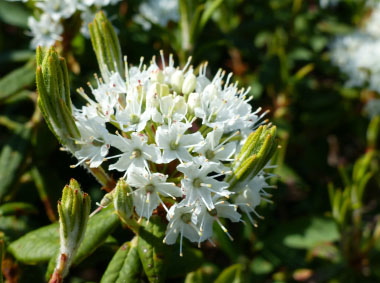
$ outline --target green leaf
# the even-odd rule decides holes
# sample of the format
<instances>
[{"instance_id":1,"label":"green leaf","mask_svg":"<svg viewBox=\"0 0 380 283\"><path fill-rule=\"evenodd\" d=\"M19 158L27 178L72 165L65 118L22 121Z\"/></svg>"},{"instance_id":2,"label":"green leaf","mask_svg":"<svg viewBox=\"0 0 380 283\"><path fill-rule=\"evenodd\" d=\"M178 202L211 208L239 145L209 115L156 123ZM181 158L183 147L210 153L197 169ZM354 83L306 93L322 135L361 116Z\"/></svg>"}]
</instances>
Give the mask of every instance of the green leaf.
<instances>
[{"instance_id":1,"label":"green leaf","mask_svg":"<svg viewBox=\"0 0 380 283\"><path fill-rule=\"evenodd\" d=\"M236 264L231 266L230 266L224 270L222 272L217 278L215 281L215 283L238 283L243 282L242 277L242 272L243 268L241 264Z\"/></svg>"},{"instance_id":2,"label":"green leaf","mask_svg":"<svg viewBox=\"0 0 380 283\"><path fill-rule=\"evenodd\" d=\"M13 50L3 51L0 55L0 64L3 64L11 62L24 62L30 60L33 56L34 58L34 51L27 49L23 49L21 50Z\"/></svg>"},{"instance_id":3,"label":"green leaf","mask_svg":"<svg viewBox=\"0 0 380 283\"><path fill-rule=\"evenodd\" d=\"M252 262L250 266L251 270L254 274L259 275L267 274L273 271L274 267L272 263L264 258L260 256L257 256Z\"/></svg>"},{"instance_id":4,"label":"green leaf","mask_svg":"<svg viewBox=\"0 0 380 283\"><path fill-rule=\"evenodd\" d=\"M116 253L109 264L101 280L101 283L111 283L136 282L140 282L141 268L141 263L138 255L137 242L137 236L131 242L127 242L122 245Z\"/></svg>"},{"instance_id":5,"label":"green leaf","mask_svg":"<svg viewBox=\"0 0 380 283\"><path fill-rule=\"evenodd\" d=\"M215 11L221 4L224 1L222 0L216 0L212 1L207 1L209 2L213 2L209 5L207 5L207 7L201 17L199 27L199 32L201 32L211 17Z\"/></svg>"},{"instance_id":6,"label":"green leaf","mask_svg":"<svg viewBox=\"0 0 380 283\"><path fill-rule=\"evenodd\" d=\"M193 272L188 273L185 279L185 283L206 283L211 282L215 279L218 274L218 269L216 265L206 264L205 265Z\"/></svg>"},{"instance_id":7,"label":"green leaf","mask_svg":"<svg viewBox=\"0 0 380 283\"><path fill-rule=\"evenodd\" d=\"M284 238L284 244L289 247L293 248L304 249L309 249L326 242L333 242L339 239L339 232L336 223L332 219L326 218L322 218L312 217L308 222L308 224L299 222L298 226L298 230L296 233L288 235Z\"/></svg>"},{"instance_id":8,"label":"green leaf","mask_svg":"<svg viewBox=\"0 0 380 283\"><path fill-rule=\"evenodd\" d=\"M38 213L38 210L32 205L27 203L19 202L12 202L10 203L6 203L0 206L0 216L16 215L25 214Z\"/></svg>"},{"instance_id":9,"label":"green leaf","mask_svg":"<svg viewBox=\"0 0 380 283\"><path fill-rule=\"evenodd\" d=\"M1 101L9 97L13 94L20 91L26 87L33 85L35 78L35 63L34 59L28 62L23 66L15 70L8 74L0 80L0 101Z\"/></svg>"},{"instance_id":10,"label":"green leaf","mask_svg":"<svg viewBox=\"0 0 380 283\"><path fill-rule=\"evenodd\" d=\"M18 261L23 262L29 264L35 264L48 261L52 257L53 257L58 249L59 245L59 229L58 222L50 225L43 227L29 233L15 241L10 244L8 250Z\"/></svg>"},{"instance_id":11,"label":"green leaf","mask_svg":"<svg viewBox=\"0 0 380 283\"><path fill-rule=\"evenodd\" d=\"M18 129L16 133L12 136L8 143L4 145L0 154L0 200L4 198L11 190L13 186L22 172L22 167L26 158L28 148L30 144L29 139L31 132L30 127L25 126Z\"/></svg>"},{"instance_id":12,"label":"green leaf","mask_svg":"<svg viewBox=\"0 0 380 283\"><path fill-rule=\"evenodd\" d=\"M31 14L21 3L12 3L5 1L0 1L0 20L10 25L17 26L23 28L28 28L27 20L28 18Z\"/></svg>"},{"instance_id":13,"label":"green leaf","mask_svg":"<svg viewBox=\"0 0 380 283\"><path fill-rule=\"evenodd\" d=\"M367 130L367 139L368 147L373 148L375 148L377 143L378 138L379 140L380 122L380 116L378 115L379 116L374 116L371 120Z\"/></svg>"},{"instance_id":14,"label":"green leaf","mask_svg":"<svg viewBox=\"0 0 380 283\"><path fill-rule=\"evenodd\" d=\"M118 226L119 222L118 216L114 213L113 206L110 206L104 209L99 213L90 218L87 225L87 229L85 233L83 241L79 248L73 262L76 266L83 260L90 255L100 246L105 242L107 238L114 230Z\"/></svg>"},{"instance_id":15,"label":"green leaf","mask_svg":"<svg viewBox=\"0 0 380 283\"><path fill-rule=\"evenodd\" d=\"M163 239L165 234L166 226L161 217L156 215L151 217L149 222L144 219L141 224L139 232L138 243L138 250L139 254L144 270L149 282L164 282L165 280L166 270L168 258L168 255L170 255L170 246L163 244Z\"/></svg>"},{"instance_id":16,"label":"green leaf","mask_svg":"<svg viewBox=\"0 0 380 283\"><path fill-rule=\"evenodd\" d=\"M19 217L17 216L12 215L10 216L1 216L0 219L0 231L4 234L5 242L8 243L24 235L31 230L30 220L28 217L24 216Z\"/></svg>"},{"instance_id":17,"label":"green leaf","mask_svg":"<svg viewBox=\"0 0 380 283\"><path fill-rule=\"evenodd\" d=\"M49 261L53 256L56 260L56 254L59 248L59 228L58 223L54 223L31 232L11 243L9 250L17 260L29 264L34 264ZM110 233L115 229L119 222L118 217L113 211L113 208L106 208L96 215L90 218L87 225L87 229L83 240L74 259L74 264L78 264L85 258L95 251L107 238Z\"/></svg>"}]
</instances>

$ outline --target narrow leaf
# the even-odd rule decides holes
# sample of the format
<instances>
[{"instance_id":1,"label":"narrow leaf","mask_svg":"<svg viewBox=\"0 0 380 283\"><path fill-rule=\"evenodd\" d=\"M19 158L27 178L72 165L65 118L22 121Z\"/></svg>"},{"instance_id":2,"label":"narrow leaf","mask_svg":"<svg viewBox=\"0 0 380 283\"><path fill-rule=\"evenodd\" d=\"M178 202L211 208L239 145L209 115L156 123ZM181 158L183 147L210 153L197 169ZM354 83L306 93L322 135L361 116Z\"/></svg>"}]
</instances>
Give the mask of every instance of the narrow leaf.
<instances>
[{"instance_id":1,"label":"narrow leaf","mask_svg":"<svg viewBox=\"0 0 380 283\"><path fill-rule=\"evenodd\" d=\"M139 232L138 243L138 251L144 270L149 282L165 282L165 277L168 256L170 255L170 246L163 244L162 240L165 234L166 225L165 224L160 216L152 216L149 222L144 219L142 222L141 227Z\"/></svg>"},{"instance_id":2,"label":"narrow leaf","mask_svg":"<svg viewBox=\"0 0 380 283\"><path fill-rule=\"evenodd\" d=\"M242 269L243 269L242 265L238 264L235 264L227 268L219 275L215 281L215 283L241 283L243 282L242 275Z\"/></svg>"},{"instance_id":3,"label":"narrow leaf","mask_svg":"<svg viewBox=\"0 0 380 283\"><path fill-rule=\"evenodd\" d=\"M34 264L47 261L54 256L59 246L59 227L57 223L56 223L43 227L29 233L15 241L10 244L8 250L18 261L29 264Z\"/></svg>"},{"instance_id":4,"label":"narrow leaf","mask_svg":"<svg viewBox=\"0 0 380 283\"><path fill-rule=\"evenodd\" d=\"M141 268L141 263L138 255L137 242L137 236L131 242L127 242L123 244L112 259L107 268L101 280L101 283L111 283L136 282L140 282Z\"/></svg>"},{"instance_id":5,"label":"narrow leaf","mask_svg":"<svg viewBox=\"0 0 380 283\"><path fill-rule=\"evenodd\" d=\"M3 147L0 154L0 200L4 198L11 190L13 186L22 172L22 166L26 157L27 152L30 143L29 138L31 133L31 129L26 126L20 128Z\"/></svg>"},{"instance_id":6,"label":"narrow leaf","mask_svg":"<svg viewBox=\"0 0 380 283\"><path fill-rule=\"evenodd\" d=\"M104 243L108 236L112 233L119 223L119 218L114 212L112 206L107 207L109 208L104 209L99 213L89 219L83 241L74 259L74 265L80 264L79 263L94 252L98 247Z\"/></svg>"},{"instance_id":7,"label":"narrow leaf","mask_svg":"<svg viewBox=\"0 0 380 283\"><path fill-rule=\"evenodd\" d=\"M23 89L28 86L30 86L34 83L35 79L35 63L34 59L28 62L23 66L13 71L4 77L0 79L0 101L4 100L13 94Z\"/></svg>"}]
</instances>

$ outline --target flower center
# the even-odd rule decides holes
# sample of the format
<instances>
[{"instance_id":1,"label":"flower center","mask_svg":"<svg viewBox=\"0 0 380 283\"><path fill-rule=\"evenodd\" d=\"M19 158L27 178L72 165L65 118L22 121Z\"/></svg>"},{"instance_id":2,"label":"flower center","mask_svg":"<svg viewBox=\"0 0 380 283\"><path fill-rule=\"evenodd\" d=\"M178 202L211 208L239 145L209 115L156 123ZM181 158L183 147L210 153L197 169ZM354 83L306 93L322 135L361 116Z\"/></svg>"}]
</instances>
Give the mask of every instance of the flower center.
<instances>
[{"instance_id":1,"label":"flower center","mask_svg":"<svg viewBox=\"0 0 380 283\"><path fill-rule=\"evenodd\" d=\"M179 146L180 145L176 142L178 141L172 141L170 144L170 149L173 150L177 150Z\"/></svg>"},{"instance_id":2,"label":"flower center","mask_svg":"<svg viewBox=\"0 0 380 283\"><path fill-rule=\"evenodd\" d=\"M155 188L154 185L150 184L149 184L145 186L145 191L148 193L153 193Z\"/></svg>"},{"instance_id":3,"label":"flower center","mask_svg":"<svg viewBox=\"0 0 380 283\"><path fill-rule=\"evenodd\" d=\"M189 223L191 222L191 214L189 213L184 213L186 214L182 214L181 217L182 221L188 224Z\"/></svg>"},{"instance_id":4,"label":"flower center","mask_svg":"<svg viewBox=\"0 0 380 283\"><path fill-rule=\"evenodd\" d=\"M130 118L131 116L131 122L132 124L136 124L139 123L140 119L137 115L133 114L131 114Z\"/></svg>"},{"instance_id":5,"label":"flower center","mask_svg":"<svg viewBox=\"0 0 380 283\"><path fill-rule=\"evenodd\" d=\"M196 188L200 188L201 186L202 180L199 178L195 178L193 182L193 186Z\"/></svg>"},{"instance_id":6,"label":"flower center","mask_svg":"<svg viewBox=\"0 0 380 283\"><path fill-rule=\"evenodd\" d=\"M91 144L97 147L100 147L104 145L104 141L101 139L93 139L91 143L93 143Z\"/></svg>"},{"instance_id":7,"label":"flower center","mask_svg":"<svg viewBox=\"0 0 380 283\"><path fill-rule=\"evenodd\" d=\"M205 154L206 158L211 160L212 159L216 156L215 155L214 151L210 150L207 150Z\"/></svg>"},{"instance_id":8,"label":"flower center","mask_svg":"<svg viewBox=\"0 0 380 283\"><path fill-rule=\"evenodd\" d=\"M209 211L208 212L210 215L214 217L217 216L217 211L215 208Z\"/></svg>"},{"instance_id":9,"label":"flower center","mask_svg":"<svg viewBox=\"0 0 380 283\"><path fill-rule=\"evenodd\" d=\"M141 150L139 149L134 149L132 153L132 156L135 158L139 158L142 154Z\"/></svg>"}]
</instances>

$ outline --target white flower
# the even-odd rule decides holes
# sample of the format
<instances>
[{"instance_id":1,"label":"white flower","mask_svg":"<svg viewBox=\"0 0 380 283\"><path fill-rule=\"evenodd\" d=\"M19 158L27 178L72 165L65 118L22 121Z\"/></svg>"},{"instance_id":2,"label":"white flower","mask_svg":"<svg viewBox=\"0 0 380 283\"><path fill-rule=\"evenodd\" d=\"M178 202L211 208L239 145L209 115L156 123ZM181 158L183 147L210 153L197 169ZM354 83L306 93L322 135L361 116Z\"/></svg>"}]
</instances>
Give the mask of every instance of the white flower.
<instances>
[{"instance_id":1,"label":"white flower","mask_svg":"<svg viewBox=\"0 0 380 283\"><path fill-rule=\"evenodd\" d=\"M126 132L133 131L141 132L145 127L151 115L148 111L144 111L142 103L143 103L143 95L140 99L137 95L135 99L131 99L127 101L127 105L123 108L118 108L116 115L116 122L120 125L120 129Z\"/></svg>"},{"instance_id":2,"label":"white flower","mask_svg":"<svg viewBox=\"0 0 380 283\"><path fill-rule=\"evenodd\" d=\"M199 243L212 237L213 233L213 224L215 220L218 224L227 235L232 241L232 236L228 232L227 228L221 223L220 218L227 218L234 222L240 222L241 215L237 211L237 205L231 204L225 199L217 195L214 195L213 200L215 208L210 211L202 204L198 205L196 209L196 213L198 218L198 225L202 234L202 235L199 239Z\"/></svg>"},{"instance_id":3,"label":"white flower","mask_svg":"<svg viewBox=\"0 0 380 283\"><path fill-rule=\"evenodd\" d=\"M86 37L89 37L88 23L92 21L96 11L103 6L115 4L121 0L44 0L42 1L36 1L36 7L40 9L42 13L39 20L33 17L28 18L28 25L31 30L31 36L34 37L31 43L32 48L36 48L38 46L43 46L48 47L54 45L55 41L60 40L63 32L63 28L62 21L71 17L78 11L81 13L82 24L81 31Z\"/></svg>"},{"instance_id":4,"label":"white flower","mask_svg":"<svg viewBox=\"0 0 380 283\"><path fill-rule=\"evenodd\" d=\"M175 243L179 233L180 235L180 256L182 256L182 246L183 236L193 242L198 242L201 235L200 229L196 226L197 222L197 216L194 212L196 207L192 206L186 206L181 204L174 204L169 210L167 217L169 221L166 232L166 235L163 242L170 245Z\"/></svg>"},{"instance_id":5,"label":"white flower","mask_svg":"<svg viewBox=\"0 0 380 283\"><path fill-rule=\"evenodd\" d=\"M132 133L130 140L119 135L113 137L111 141L111 145L119 149L123 153L110 157L108 159L119 157L119 160L115 163L109 166L110 171L115 169L122 172L126 172L124 176L126 175L131 165L142 168L149 168L148 161L157 162L160 158L160 151L154 144L148 145L146 138L143 134Z\"/></svg>"},{"instance_id":6,"label":"white flower","mask_svg":"<svg viewBox=\"0 0 380 283\"><path fill-rule=\"evenodd\" d=\"M255 176L252 180L247 183L239 193L235 201L235 202L239 207L242 211L246 213L251 223L255 226L255 222L251 216L251 213L254 213L257 217L262 218L256 211L256 207L262 202L260 201L272 202L268 199L271 195L264 191L265 188L273 188L273 186L268 185L265 180L267 178L262 174L258 174L260 175Z\"/></svg>"},{"instance_id":7,"label":"white flower","mask_svg":"<svg viewBox=\"0 0 380 283\"><path fill-rule=\"evenodd\" d=\"M80 30L83 35L87 38L90 38L90 34L88 26L94 19L95 18L95 14L91 9L85 8L87 9L83 9L81 13L82 24Z\"/></svg>"},{"instance_id":8,"label":"white flower","mask_svg":"<svg viewBox=\"0 0 380 283\"><path fill-rule=\"evenodd\" d=\"M63 18L65 19L71 17L74 13L76 10L76 1L72 0L47 0L45 1L40 1L36 2L36 7L40 8L44 13L44 14L48 14L54 21L59 21Z\"/></svg>"},{"instance_id":9,"label":"white flower","mask_svg":"<svg viewBox=\"0 0 380 283\"><path fill-rule=\"evenodd\" d=\"M166 127L162 126L157 129L156 136L156 142L159 148L163 149L163 155L162 159L163 163L169 163L175 159L179 159L181 161L189 161L193 158L189 152L189 149L201 143L203 139L202 135L198 132L191 134L184 134L191 125L183 123L177 122L179 123L174 123Z\"/></svg>"},{"instance_id":10,"label":"white flower","mask_svg":"<svg viewBox=\"0 0 380 283\"><path fill-rule=\"evenodd\" d=\"M370 16L365 19L362 29L358 29L351 33L343 36L336 37L331 43L330 47L331 61L342 70L348 77L346 84L350 87L364 87L375 91L380 92L380 23L380 3L369 5L372 10Z\"/></svg>"},{"instance_id":11,"label":"white flower","mask_svg":"<svg viewBox=\"0 0 380 283\"><path fill-rule=\"evenodd\" d=\"M184 97L180 96L167 95L159 99L159 106L160 111L155 111L152 118L154 122L158 122L164 124L171 124L173 120L174 122L183 120L186 116L187 110L187 105Z\"/></svg>"},{"instance_id":12,"label":"white flower","mask_svg":"<svg viewBox=\"0 0 380 283\"><path fill-rule=\"evenodd\" d=\"M42 14L39 20L34 19L36 18L30 17L28 19L28 25L31 30L31 34L33 37L31 44L32 48L37 48L37 46L41 46L48 47L53 46L56 41L61 40L61 36L60 36L63 31L63 27L59 22L55 21L47 14Z\"/></svg>"},{"instance_id":13,"label":"white flower","mask_svg":"<svg viewBox=\"0 0 380 283\"><path fill-rule=\"evenodd\" d=\"M209 161L216 162L227 161L231 161L230 157L234 154L236 147L236 143L232 142L228 143L229 139L233 137L232 135L228 138L227 138L221 143L221 139L224 132L221 128L215 128L212 132L208 133L206 139L199 145L195 147L194 151L200 154L205 157Z\"/></svg>"},{"instance_id":14,"label":"white flower","mask_svg":"<svg viewBox=\"0 0 380 283\"><path fill-rule=\"evenodd\" d=\"M215 194L219 196L229 197L232 192L225 190L229 187L229 183L218 181L214 178L216 177L209 176L210 173L215 172L215 165L206 162L203 166L192 162L188 162L177 166L177 170L185 174L181 182L185 195L184 205L191 205L195 204L198 200L203 202L207 209L211 210L215 208L212 197L212 194Z\"/></svg>"},{"instance_id":15,"label":"white flower","mask_svg":"<svg viewBox=\"0 0 380 283\"><path fill-rule=\"evenodd\" d=\"M89 160L91 166L100 165L102 161L117 158L117 161L109 166L109 170L118 170L132 188L133 202L136 214L149 219L155 209L161 205L167 212L168 225L164 241L168 244L174 244L180 234L180 251L182 255L182 238L186 237L193 242L212 241L212 228L215 220L232 239L223 225L222 218L227 218L234 222L239 221L241 216L236 209L249 213L254 212L257 205L269 195L263 190L270 187L264 180L271 175L261 172L252 180L240 181L238 187L231 188L229 183L223 181L226 175L232 174L231 170L239 151L247 137L258 125L265 122L261 120L265 113L258 116L261 109L253 111L250 104L249 89L238 89L237 84L230 83L231 73L226 78L224 72L220 71L210 81L206 76L206 64L201 66L199 76L195 75L189 60L183 68L175 67L172 55L166 63L162 52L160 68L153 58L149 66L145 66L142 58L138 66L130 68L125 61L125 78L117 72L110 72L105 80L96 77L97 87L90 87L92 93L91 98L80 88L78 92L88 103L80 109L74 109L73 114L82 135L81 140L76 142L82 147L75 153L80 163ZM170 197L174 199L169 211L161 197ZM109 154L110 147L121 152ZM89 133L83 132L84 125Z\"/></svg>"},{"instance_id":16,"label":"white flower","mask_svg":"<svg viewBox=\"0 0 380 283\"><path fill-rule=\"evenodd\" d=\"M81 136L81 140L77 140L74 142L80 146L80 150L76 151L75 155L79 161L73 168L84 162L88 160L90 167L95 168L100 166L104 158L108 153L110 146L110 142L111 136L108 132L106 128L101 124L92 119L86 120L81 119L76 123Z\"/></svg>"},{"instance_id":17,"label":"white flower","mask_svg":"<svg viewBox=\"0 0 380 283\"><path fill-rule=\"evenodd\" d=\"M166 28L168 22L170 21L179 22L179 15L178 0L148 0L140 5L139 10L140 14L134 17L135 22L141 24L145 30L149 30L151 27L151 23L159 25Z\"/></svg>"},{"instance_id":18,"label":"white flower","mask_svg":"<svg viewBox=\"0 0 380 283\"><path fill-rule=\"evenodd\" d=\"M129 171L127 180L129 185L136 188L133 192L133 199L137 214L141 217L150 218L154 209L161 203L163 207L167 210L166 206L162 201L160 195L173 198L182 196L182 190L173 183L166 182L167 176L160 173L148 173L145 169L136 167L131 167L133 168Z\"/></svg>"}]
</instances>

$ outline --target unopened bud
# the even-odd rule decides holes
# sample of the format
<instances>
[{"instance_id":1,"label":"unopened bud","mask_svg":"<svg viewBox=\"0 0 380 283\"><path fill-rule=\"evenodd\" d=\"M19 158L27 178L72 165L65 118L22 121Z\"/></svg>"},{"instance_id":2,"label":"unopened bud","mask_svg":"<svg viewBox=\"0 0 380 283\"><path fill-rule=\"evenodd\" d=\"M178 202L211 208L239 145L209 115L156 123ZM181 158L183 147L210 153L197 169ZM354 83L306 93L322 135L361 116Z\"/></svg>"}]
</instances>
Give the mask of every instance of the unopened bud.
<instances>
[{"instance_id":1,"label":"unopened bud","mask_svg":"<svg viewBox=\"0 0 380 283\"><path fill-rule=\"evenodd\" d=\"M59 270L61 276L64 277L67 273L73 259L83 239L86 230L91 204L90 198L87 194L82 192L76 180L71 179L69 184L64 187L61 201L58 204L59 219L60 227L60 255L58 259L56 270Z\"/></svg>"},{"instance_id":2,"label":"unopened bud","mask_svg":"<svg viewBox=\"0 0 380 283\"><path fill-rule=\"evenodd\" d=\"M194 74L190 73L191 74L188 74L184 80L182 88L182 92L185 96L190 94L190 93L194 91L196 86L197 80Z\"/></svg>"},{"instance_id":3,"label":"unopened bud","mask_svg":"<svg viewBox=\"0 0 380 283\"><path fill-rule=\"evenodd\" d=\"M182 71L181 70L177 70L172 74L171 79L171 85L174 91L178 93L181 93L182 89L182 87L184 80L184 76Z\"/></svg>"},{"instance_id":4,"label":"unopened bud","mask_svg":"<svg viewBox=\"0 0 380 283\"><path fill-rule=\"evenodd\" d=\"M154 82L163 83L164 81L164 76L161 70L157 69L158 70L153 71L150 76L151 81Z\"/></svg>"},{"instance_id":5,"label":"unopened bud","mask_svg":"<svg viewBox=\"0 0 380 283\"><path fill-rule=\"evenodd\" d=\"M169 95L169 86L166 84L158 84L158 89L157 91L159 96L162 97Z\"/></svg>"},{"instance_id":6,"label":"unopened bud","mask_svg":"<svg viewBox=\"0 0 380 283\"><path fill-rule=\"evenodd\" d=\"M124 179L120 179L117 184L113 196L113 201L115 210L118 215L123 222L126 222L126 219L130 218L132 214L133 210L133 199L131 194L132 192L131 188L128 185Z\"/></svg>"}]
</instances>

